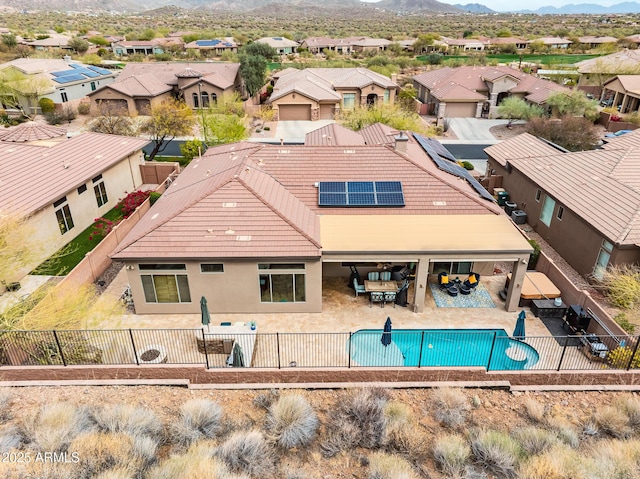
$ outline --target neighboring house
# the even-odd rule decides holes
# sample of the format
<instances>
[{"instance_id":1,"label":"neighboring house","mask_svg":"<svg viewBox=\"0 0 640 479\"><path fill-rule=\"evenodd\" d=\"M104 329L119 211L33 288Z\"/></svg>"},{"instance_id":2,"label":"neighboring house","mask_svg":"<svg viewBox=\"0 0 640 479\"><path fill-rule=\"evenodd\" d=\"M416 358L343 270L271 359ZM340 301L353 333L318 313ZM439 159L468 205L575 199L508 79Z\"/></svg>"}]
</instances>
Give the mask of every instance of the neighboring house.
<instances>
[{"instance_id":1,"label":"neighboring house","mask_svg":"<svg viewBox=\"0 0 640 479\"><path fill-rule=\"evenodd\" d=\"M114 55L119 56L126 56L135 54L146 55L150 55L163 54L165 51L163 46L159 41L155 40L124 41L115 42L111 45Z\"/></svg>"},{"instance_id":2,"label":"neighboring house","mask_svg":"<svg viewBox=\"0 0 640 479\"><path fill-rule=\"evenodd\" d=\"M441 37L439 42L446 45L447 49L450 48L459 49L465 51L484 51L485 47L489 44L487 39L470 38L455 38ZM433 42L436 44L436 41Z\"/></svg>"},{"instance_id":3,"label":"neighboring house","mask_svg":"<svg viewBox=\"0 0 640 479\"><path fill-rule=\"evenodd\" d=\"M495 48L497 48L509 45L514 45L516 49L521 50L528 48L528 41L521 38L515 37L496 37L488 40L488 46Z\"/></svg>"},{"instance_id":4,"label":"neighboring house","mask_svg":"<svg viewBox=\"0 0 640 479\"><path fill-rule=\"evenodd\" d=\"M567 49L573 42L565 38L555 37L543 37L531 40L528 43L530 44L535 42L544 44L547 47L553 49Z\"/></svg>"},{"instance_id":5,"label":"neighboring house","mask_svg":"<svg viewBox=\"0 0 640 479\"><path fill-rule=\"evenodd\" d=\"M533 104L543 105L549 97L556 92L569 90L553 82L541 79L513 68L502 66L464 66L455 68L447 67L426 72L412 78L420 101L427 105L427 114L441 118L466 117L473 118L494 116L497 107L505 97L520 97Z\"/></svg>"},{"instance_id":6,"label":"neighboring house","mask_svg":"<svg viewBox=\"0 0 640 479\"><path fill-rule=\"evenodd\" d=\"M379 102L393 104L399 87L396 83L384 76L364 68L312 68L301 70L290 68L279 73L269 101L276 113L276 118L280 120L304 120L333 119L335 114L342 109L351 109L357 106L371 105Z\"/></svg>"},{"instance_id":7,"label":"neighboring house","mask_svg":"<svg viewBox=\"0 0 640 479\"><path fill-rule=\"evenodd\" d=\"M37 101L41 98L49 98L57 104L63 104L69 102L76 103L93 91L114 81L117 74L116 72L99 67L61 59L42 59L20 58L0 65L0 75L12 80L13 96L19 103L24 111L30 113L37 112ZM2 106L8 108L10 103L6 97L2 102Z\"/></svg>"},{"instance_id":8,"label":"neighboring house","mask_svg":"<svg viewBox=\"0 0 640 479\"><path fill-rule=\"evenodd\" d=\"M609 106L617 108L620 113L640 113L640 75L618 75L603 84L601 99Z\"/></svg>"},{"instance_id":9,"label":"neighboring house","mask_svg":"<svg viewBox=\"0 0 640 479\"><path fill-rule=\"evenodd\" d=\"M382 38L377 38L359 37L357 38L349 39L354 51L357 52L378 52L385 51L392 42L386 39Z\"/></svg>"},{"instance_id":10,"label":"neighboring house","mask_svg":"<svg viewBox=\"0 0 640 479\"><path fill-rule=\"evenodd\" d=\"M215 56L219 56L226 52L238 53L238 44L230 37L226 37L223 39L207 39L197 40L189 43L184 46L185 49L191 49L199 51L206 55Z\"/></svg>"},{"instance_id":11,"label":"neighboring house","mask_svg":"<svg viewBox=\"0 0 640 479\"><path fill-rule=\"evenodd\" d=\"M289 39L282 37L265 37L257 40L254 42L264 43L275 49L278 53L282 55L287 54L291 54L296 53L299 43Z\"/></svg>"},{"instance_id":12,"label":"neighboring house","mask_svg":"<svg viewBox=\"0 0 640 479\"><path fill-rule=\"evenodd\" d=\"M68 44L71 39L71 36L64 35L51 31L46 38L35 40L24 40L19 43L30 47L37 51L50 50L61 50L69 52L73 50Z\"/></svg>"},{"instance_id":13,"label":"neighboring house","mask_svg":"<svg viewBox=\"0 0 640 479\"><path fill-rule=\"evenodd\" d=\"M390 144L371 146L351 143L328 146L305 145L281 146L243 142L211 148L200 158L192 161L111 254L112 259L125 262L137 314L199 313L201 296L205 296L213 313L322 312L322 280L336 277L344 280L345 294L354 294L346 287L351 265L357 264L361 275L376 269L381 262L391 269L406 267L415 273L415 295L409 298L413 311L423 311L429 278L444 270L460 276L472 271L491 276L495 260L512 263L514 280L510 282L505 308L516 311L531 245L485 190L464 171L436 140L397 134Z\"/></svg>"},{"instance_id":14,"label":"neighboring house","mask_svg":"<svg viewBox=\"0 0 640 479\"><path fill-rule=\"evenodd\" d=\"M84 133L66 141L56 142L48 147L4 141L0 141L0 167L3 171L0 192L0 210L5 214L10 212L28 218L28 223L33 229L35 238L44 245L42 260L68 243L101 216L115 206L126 194L141 186L142 180L140 165L144 160L142 148L150 142L144 139L94 133Z\"/></svg>"},{"instance_id":15,"label":"neighboring house","mask_svg":"<svg viewBox=\"0 0 640 479\"><path fill-rule=\"evenodd\" d=\"M339 39L335 39L327 37L313 37L305 39L300 45L300 48L306 48L312 53L322 53L324 50L333 51L339 54L343 54L348 55L354 52L361 52L370 51L374 52L386 50L392 42L386 39L378 38L372 38L359 36L357 37L350 37Z\"/></svg>"},{"instance_id":16,"label":"neighboring house","mask_svg":"<svg viewBox=\"0 0 640 479\"><path fill-rule=\"evenodd\" d=\"M579 86L595 86L601 88L605 82L618 75L627 75L640 74L640 50L629 50L625 50L611 54L583 61L576 63L580 77L578 82Z\"/></svg>"},{"instance_id":17,"label":"neighboring house","mask_svg":"<svg viewBox=\"0 0 640 479\"><path fill-rule=\"evenodd\" d=\"M128 63L121 72L116 82L105 87L89 95L93 115L99 114L99 104L110 104L121 110L126 111L131 115L148 114L152 106L172 97L183 97L185 102L192 108L208 107L224 94L232 94L241 90L241 80L239 74L239 64L233 63L194 62L190 63L171 62L165 63L155 62L153 63Z\"/></svg>"},{"instance_id":18,"label":"neighboring house","mask_svg":"<svg viewBox=\"0 0 640 479\"><path fill-rule=\"evenodd\" d=\"M601 149L571 153L565 152L542 140L526 133L486 148L489 172L502 177L502 187L510 194L510 200L527 213L527 223L547 242L581 275L599 277L606 266L640 261L640 166L640 133L633 132L612 140Z\"/></svg>"},{"instance_id":19,"label":"neighboring house","mask_svg":"<svg viewBox=\"0 0 640 479\"><path fill-rule=\"evenodd\" d=\"M609 36L584 36L582 37L578 37L579 44L584 46L590 49L601 47L608 44L617 44L618 40L617 38Z\"/></svg>"}]
</instances>

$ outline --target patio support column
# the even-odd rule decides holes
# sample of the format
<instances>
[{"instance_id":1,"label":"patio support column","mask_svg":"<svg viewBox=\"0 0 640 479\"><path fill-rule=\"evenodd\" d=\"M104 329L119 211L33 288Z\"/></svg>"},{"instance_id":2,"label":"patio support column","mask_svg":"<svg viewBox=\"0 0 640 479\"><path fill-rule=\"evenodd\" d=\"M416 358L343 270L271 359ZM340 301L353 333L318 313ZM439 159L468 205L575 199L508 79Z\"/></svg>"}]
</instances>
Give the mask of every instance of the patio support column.
<instances>
[{"instance_id":1,"label":"patio support column","mask_svg":"<svg viewBox=\"0 0 640 479\"><path fill-rule=\"evenodd\" d=\"M414 294L413 311L417 313L422 312L424 309L429 267L429 257L419 257L416 266L414 290Z\"/></svg>"},{"instance_id":2,"label":"patio support column","mask_svg":"<svg viewBox=\"0 0 640 479\"><path fill-rule=\"evenodd\" d=\"M528 263L528 257L514 262L513 264L511 280L509 286L505 303L505 310L510 312L518 310L519 305L519 301Z\"/></svg>"}]
</instances>

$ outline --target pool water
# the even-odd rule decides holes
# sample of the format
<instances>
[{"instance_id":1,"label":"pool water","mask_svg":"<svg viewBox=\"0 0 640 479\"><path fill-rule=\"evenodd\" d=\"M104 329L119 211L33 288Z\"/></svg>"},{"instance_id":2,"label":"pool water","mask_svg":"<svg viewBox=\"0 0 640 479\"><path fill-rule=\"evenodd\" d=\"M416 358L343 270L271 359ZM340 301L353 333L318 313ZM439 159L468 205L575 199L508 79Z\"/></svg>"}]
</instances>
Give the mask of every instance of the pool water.
<instances>
[{"instance_id":1,"label":"pool water","mask_svg":"<svg viewBox=\"0 0 640 479\"><path fill-rule=\"evenodd\" d=\"M471 366L485 367L489 370L522 370L532 368L539 360L539 354L533 347L521 341L510 338L504 329L433 329L431 330L393 330L391 334L392 342L386 347L381 343L382 330L361 330L354 333L347 345L353 361L362 366L418 366L422 367Z\"/></svg>"}]
</instances>

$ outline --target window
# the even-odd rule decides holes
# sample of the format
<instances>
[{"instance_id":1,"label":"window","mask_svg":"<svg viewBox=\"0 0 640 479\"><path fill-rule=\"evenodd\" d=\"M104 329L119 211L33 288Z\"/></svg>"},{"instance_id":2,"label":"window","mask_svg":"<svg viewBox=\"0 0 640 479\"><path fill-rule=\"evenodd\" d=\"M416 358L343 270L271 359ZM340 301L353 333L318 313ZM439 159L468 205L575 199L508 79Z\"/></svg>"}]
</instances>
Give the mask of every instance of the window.
<instances>
[{"instance_id":1,"label":"window","mask_svg":"<svg viewBox=\"0 0 640 479\"><path fill-rule=\"evenodd\" d=\"M78 195L79 194L81 194L88 190L86 184L84 184L77 188Z\"/></svg>"},{"instance_id":2,"label":"window","mask_svg":"<svg viewBox=\"0 0 640 479\"><path fill-rule=\"evenodd\" d=\"M95 91L96 89L96 83L97 82L93 81L90 83L91 91Z\"/></svg>"},{"instance_id":3,"label":"window","mask_svg":"<svg viewBox=\"0 0 640 479\"><path fill-rule=\"evenodd\" d=\"M149 303L180 303L191 302L191 300L187 275L174 275L170 274L166 275L158 274L160 275L141 275L141 279L146 302Z\"/></svg>"},{"instance_id":4,"label":"window","mask_svg":"<svg viewBox=\"0 0 640 479\"><path fill-rule=\"evenodd\" d=\"M193 93L192 96L194 107L195 108L199 108L199 98L197 93Z\"/></svg>"},{"instance_id":5,"label":"window","mask_svg":"<svg viewBox=\"0 0 640 479\"><path fill-rule=\"evenodd\" d=\"M209 96L207 92L201 92L201 97L202 107L204 108L208 108L209 106Z\"/></svg>"},{"instance_id":6,"label":"window","mask_svg":"<svg viewBox=\"0 0 640 479\"><path fill-rule=\"evenodd\" d=\"M63 103L68 101L67 93L65 92L61 92L61 99Z\"/></svg>"},{"instance_id":7,"label":"window","mask_svg":"<svg viewBox=\"0 0 640 479\"><path fill-rule=\"evenodd\" d=\"M186 270L186 264L139 264L138 266L140 270L146 271L147 270Z\"/></svg>"},{"instance_id":8,"label":"window","mask_svg":"<svg viewBox=\"0 0 640 479\"><path fill-rule=\"evenodd\" d=\"M599 253L595 265L593 274L596 279L602 279L604 273L609 263L610 257L612 253L613 249L613 244L608 241L603 239Z\"/></svg>"},{"instance_id":9,"label":"window","mask_svg":"<svg viewBox=\"0 0 640 479\"><path fill-rule=\"evenodd\" d=\"M302 302L306 301L305 273L299 271L305 269L305 264L259 264L258 267L261 272L259 275L261 302Z\"/></svg>"},{"instance_id":10,"label":"window","mask_svg":"<svg viewBox=\"0 0 640 479\"><path fill-rule=\"evenodd\" d=\"M92 179L94 186L94 190L98 206L102 206L108 202L108 198L107 196L106 189L102 175L101 174L96 177Z\"/></svg>"},{"instance_id":11,"label":"window","mask_svg":"<svg viewBox=\"0 0 640 479\"><path fill-rule=\"evenodd\" d=\"M539 190L536 191L535 199L538 203L540 201L541 195L541 190L537 189Z\"/></svg>"},{"instance_id":12,"label":"window","mask_svg":"<svg viewBox=\"0 0 640 479\"><path fill-rule=\"evenodd\" d=\"M383 99L384 103L389 103L390 99L390 92L389 90L385 90Z\"/></svg>"},{"instance_id":13,"label":"window","mask_svg":"<svg viewBox=\"0 0 640 479\"><path fill-rule=\"evenodd\" d=\"M351 109L355 108L355 97L356 97L355 93L346 93L344 94L343 95L343 108L346 109Z\"/></svg>"},{"instance_id":14,"label":"window","mask_svg":"<svg viewBox=\"0 0 640 479\"><path fill-rule=\"evenodd\" d=\"M445 272L451 275L462 275L469 274L472 270L473 262L435 262L433 268L433 274L437 274L441 272Z\"/></svg>"},{"instance_id":15,"label":"window","mask_svg":"<svg viewBox=\"0 0 640 479\"><path fill-rule=\"evenodd\" d=\"M69 206L67 202L66 196L54 202L55 212L61 234L64 234L68 231L74 227L74 225Z\"/></svg>"},{"instance_id":16,"label":"window","mask_svg":"<svg viewBox=\"0 0 640 479\"><path fill-rule=\"evenodd\" d=\"M556 202L550 197L545 195L540 215L540 220L549 228L552 218L553 212L554 211Z\"/></svg>"},{"instance_id":17,"label":"window","mask_svg":"<svg viewBox=\"0 0 640 479\"><path fill-rule=\"evenodd\" d=\"M559 206L558 209L557 215L556 215L559 220L563 220L562 219L564 212L564 208L561 206Z\"/></svg>"},{"instance_id":18,"label":"window","mask_svg":"<svg viewBox=\"0 0 640 479\"><path fill-rule=\"evenodd\" d=\"M222 264L201 264L200 267L202 273L224 273L224 265Z\"/></svg>"}]
</instances>

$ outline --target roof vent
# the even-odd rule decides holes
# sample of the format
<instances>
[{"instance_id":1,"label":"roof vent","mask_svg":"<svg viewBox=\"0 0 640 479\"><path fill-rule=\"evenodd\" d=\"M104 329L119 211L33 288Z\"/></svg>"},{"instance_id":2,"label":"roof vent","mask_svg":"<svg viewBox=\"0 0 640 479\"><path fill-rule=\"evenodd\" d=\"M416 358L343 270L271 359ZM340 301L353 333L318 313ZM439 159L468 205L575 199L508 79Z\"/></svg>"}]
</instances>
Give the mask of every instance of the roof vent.
<instances>
[{"instance_id":1,"label":"roof vent","mask_svg":"<svg viewBox=\"0 0 640 479\"><path fill-rule=\"evenodd\" d=\"M284 149L279 149L278 152L280 154L286 154L290 153L290 150Z\"/></svg>"},{"instance_id":2,"label":"roof vent","mask_svg":"<svg viewBox=\"0 0 640 479\"><path fill-rule=\"evenodd\" d=\"M214 230L213 228L208 228L207 231L209 234L213 234Z\"/></svg>"},{"instance_id":3,"label":"roof vent","mask_svg":"<svg viewBox=\"0 0 640 479\"><path fill-rule=\"evenodd\" d=\"M251 235L238 235L236 238L237 241L242 241L246 242L251 240Z\"/></svg>"},{"instance_id":4,"label":"roof vent","mask_svg":"<svg viewBox=\"0 0 640 479\"><path fill-rule=\"evenodd\" d=\"M343 151L345 154L354 154L356 151L352 149L347 149Z\"/></svg>"},{"instance_id":5,"label":"roof vent","mask_svg":"<svg viewBox=\"0 0 640 479\"><path fill-rule=\"evenodd\" d=\"M68 169L70 166L70 164L68 163L63 163L63 167L64 169Z\"/></svg>"},{"instance_id":6,"label":"roof vent","mask_svg":"<svg viewBox=\"0 0 640 479\"><path fill-rule=\"evenodd\" d=\"M222 207L227 208L232 208L237 206L237 203L235 202L223 202L222 205Z\"/></svg>"},{"instance_id":7,"label":"roof vent","mask_svg":"<svg viewBox=\"0 0 640 479\"><path fill-rule=\"evenodd\" d=\"M446 201L433 201L433 205L436 206L445 206L447 205Z\"/></svg>"},{"instance_id":8,"label":"roof vent","mask_svg":"<svg viewBox=\"0 0 640 479\"><path fill-rule=\"evenodd\" d=\"M235 231L233 229L229 228L225 231L226 236L227 235L231 235L235 234Z\"/></svg>"}]
</instances>

